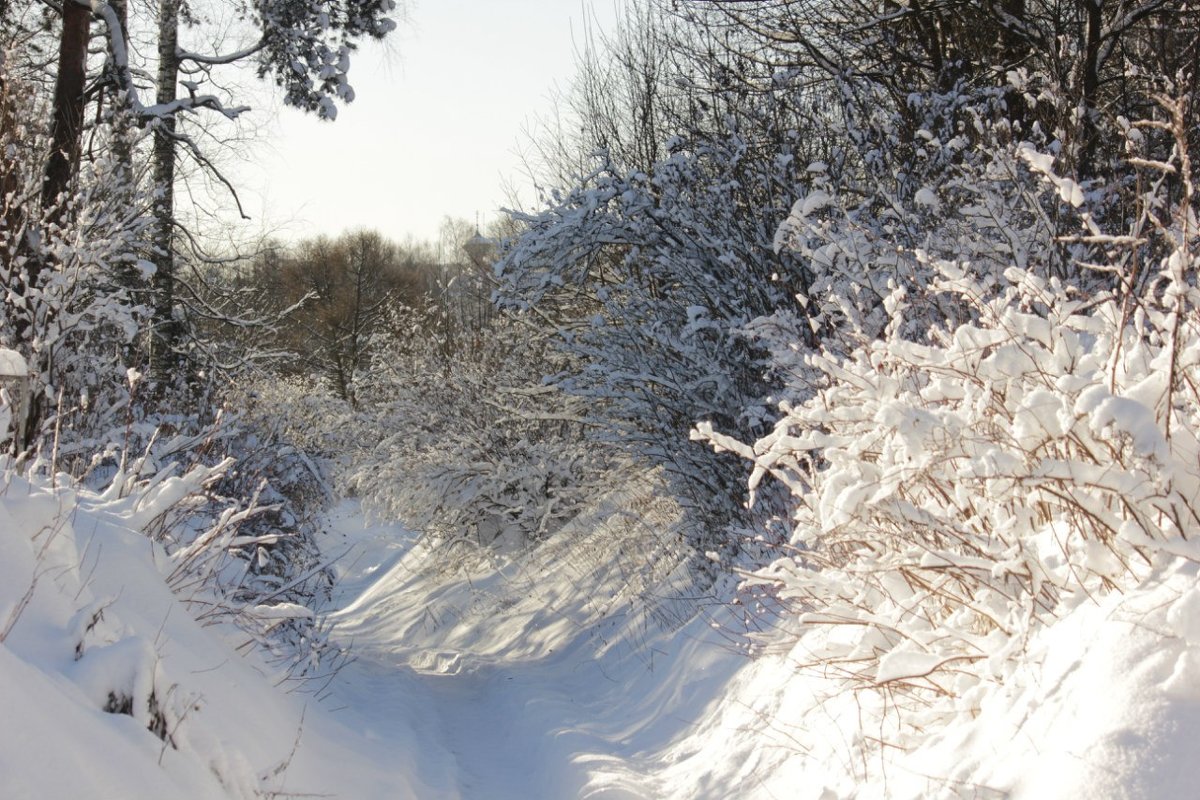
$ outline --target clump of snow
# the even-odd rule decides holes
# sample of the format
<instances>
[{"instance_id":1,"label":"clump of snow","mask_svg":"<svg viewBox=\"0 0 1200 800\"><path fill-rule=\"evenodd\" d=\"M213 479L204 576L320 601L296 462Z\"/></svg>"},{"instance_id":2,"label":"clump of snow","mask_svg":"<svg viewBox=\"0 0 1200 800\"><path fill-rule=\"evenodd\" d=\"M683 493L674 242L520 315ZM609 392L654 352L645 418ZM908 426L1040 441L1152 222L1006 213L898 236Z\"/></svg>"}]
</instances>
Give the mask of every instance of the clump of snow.
<instances>
[{"instance_id":1,"label":"clump of snow","mask_svg":"<svg viewBox=\"0 0 1200 800\"><path fill-rule=\"evenodd\" d=\"M23 356L16 351L6 348L0 347L0 378L5 377L26 377L28 374L28 366Z\"/></svg>"},{"instance_id":2,"label":"clump of snow","mask_svg":"<svg viewBox=\"0 0 1200 800\"><path fill-rule=\"evenodd\" d=\"M942 205L935 192L928 187L923 187L914 195L913 200L915 204L926 208L932 213L938 213Z\"/></svg>"},{"instance_id":3,"label":"clump of snow","mask_svg":"<svg viewBox=\"0 0 1200 800\"><path fill-rule=\"evenodd\" d=\"M1020 149L1019 154L1029 165L1033 171L1039 174L1054 187L1062 201L1075 208L1084 206L1085 198L1082 187L1072 179L1057 175L1053 167L1053 157L1048 154L1039 152L1029 145L1025 145Z\"/></svg>"},{"instance_id":4,"label":"clump of snow","mask_svg":"<svg viewBox=\"0 0 1200 800\"><path fill-rule=\"evenodd\" d=\"M20 393L25 390L23 384L28 375L28 366L22 355L16 351L0 347L0 442L7 440L12 434L13 417L18 414L21 401Z\"/></svg>"}]
</instances>

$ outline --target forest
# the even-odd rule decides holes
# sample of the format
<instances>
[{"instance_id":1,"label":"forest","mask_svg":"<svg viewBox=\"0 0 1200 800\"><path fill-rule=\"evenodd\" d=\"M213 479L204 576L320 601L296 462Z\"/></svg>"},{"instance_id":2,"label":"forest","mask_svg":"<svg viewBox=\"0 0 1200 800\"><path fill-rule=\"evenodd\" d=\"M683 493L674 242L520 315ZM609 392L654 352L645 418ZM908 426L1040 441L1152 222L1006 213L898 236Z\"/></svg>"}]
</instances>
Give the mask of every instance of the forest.
<instances>
[{"instance_id":1,"label":"forest","mask_svg":"<svg viewBox=\"0 0 1200 800\"><path fill-rule=\"evenodd\" d=\"M13 774L15 796L125 797L132 774L159 797L1182 797L1200 776L1188 744L1200 727L1200 228L1191 151L1200 145L1200 6L1186 0L625 0L616 26L585 39L552 123L530 132L529 167L541 201L483 226L448 218L436 243L365 229L283 242L217 220L241 204L229 156L253 125L245 79L271 88L282 102L330 121L354 98L350 66L361 45L395 35L394 0L0 0L0 469L0 748L0 775ZM607 737L596 720L565 722L532 675L563 692L584 662L628 694L600 719L635 732ZM491 706L532 737L564 731L523 776L506 773L499 744L478 744L473 767L458 750ZM326 705L367 708L391 691L420 695L367 719L403 757L391 766L329 732ZM208 635L230 652L247 698L195 674L210 668ZM95 737L116 717L130 748L102 770ZM77 786L32 751L72 754L98 773ZM255 731L242 730L237 706L252 701L267 710ZM455 705L499 675L517 687ZM446 744L421 726L436 716ZM11 719L40 717L28 735Z\"/></svg>"}]
</instances>

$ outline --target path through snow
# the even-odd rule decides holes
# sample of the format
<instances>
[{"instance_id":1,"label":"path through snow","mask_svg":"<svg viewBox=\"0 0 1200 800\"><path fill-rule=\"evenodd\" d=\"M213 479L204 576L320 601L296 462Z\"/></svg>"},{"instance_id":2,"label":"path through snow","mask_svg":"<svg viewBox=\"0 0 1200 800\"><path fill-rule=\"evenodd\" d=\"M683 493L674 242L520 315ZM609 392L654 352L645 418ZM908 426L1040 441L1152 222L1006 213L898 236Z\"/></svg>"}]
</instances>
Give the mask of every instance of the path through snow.
<instances>
[{"instance_id":1,"label":"path through snow","mask_svg":"<svg viewBox=\"0 0 1200 800\"><path fill-rule=\"evenodd\" d=\"M401 759L394 772L424 800L443 797L470 800L566 800L570 798L776 798L1141 797L1190 797L1197 780L1194 751L1200 717L1200 566L1173 561L1135 591L1082 602L1028 642L1023 657L1003 666L1009 673L957 713L950 704L939 708L927 738L911 737L909 751L860 747L864 699L814 675L801 674L785 657L749 661L720 645L703 616L679 627L620 612L623 606L607 597L613 590L612 531L600 531L610 547L594 549L589 563L569 563L568 555L589 549L585 529L523 573L514 562L461 579L418 570L423 555L410 536L394 528L365 528L352 506L343 506L332 539L351 550L344 562L338 622L341 635L354 638L359 660L345 670L333 691L345 724L371 737L370 759ZM381 791L341 795L358 798L395 796ZM796 644L807 658L820 639Z\"/></svg>"},{"instance_id":2,"label":"path through snow","mask_svg":"<svg viewBox=\"0 0 1200 800\"><path fill-rule=\"evenodd\" d=\"M597 620L588 597L577 598L579 575L568 569L523 582L514 565L467 579L436 575L422 568L424 555L411 534L395 526L367 526L349 502L335 514L329 550L343 549L335 619L339 638L352 643L356 660L340 672L327 703L347 728L361 732L373 757L385 763L398 752L416 753L403 761L416 764L418 782L436 797L488 800L591 797L616 799L659 796L670 787L650 786L636 764L687 732L744 660L711 642L676 632L651 633L646 620L624 614ZM609 779L596 781L598 767Z\"/></svg>"}]
</instances>

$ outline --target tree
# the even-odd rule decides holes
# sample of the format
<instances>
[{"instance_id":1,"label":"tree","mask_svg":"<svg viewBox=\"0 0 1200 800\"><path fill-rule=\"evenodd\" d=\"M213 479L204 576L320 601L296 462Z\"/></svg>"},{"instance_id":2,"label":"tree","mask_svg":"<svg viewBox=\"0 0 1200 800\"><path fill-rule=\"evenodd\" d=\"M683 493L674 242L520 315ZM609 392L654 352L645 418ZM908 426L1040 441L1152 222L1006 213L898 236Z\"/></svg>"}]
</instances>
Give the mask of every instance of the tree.
<instances>
[{"instance_id":1,"label":"tree","mask_svg":"<svg viewBox=\"0 0 1200 800\"><path fill-rule=\"evenodd\" d=\"M864 91L873 86L872 102L884 102L905 124L904 136L914 136L923 121L909 106L912 95L998 92L1005 102L996 105L995 122L1017 125L1015 137L1030 137L1037 127L1062 145L1073 176L1080 181L1104 176L1122 152L1118 118L1135 119L1157 112L1153 98L1158 80L1186 81L1180 89L1194 88L1200 51L1195 34L1200 28L1200 10L1186 0L986 0L942 0L900 3L889 0L757 0L741 3L716 4L694 1L671 5L693 24L709 29L750 60L803 74L806 80L840 81Z\"/></svg>"},{"instance_id":2,"label":"tree","mask_svg":"<svg viewBox=\"0 0 1200 800\"><path fill-rule=\"evenodd\" d=\"M52 123L44 133L35 121L46 116L40 112L10 113L15 61L5 52L3 135L13 144L5 149L3 169L6 293L5 330L10 342L29 356L39 390L31 407L35 422L66 386L62 381L78 364L61 351L69 331L82 332L88 315L103 311L122 344L113 350L126 362L123 367L144 367L145 349L132 346L145 321L139 306L144 299L153 310L151 372L164 386L182 379L182 342L192 326L179 306L203 301L195 287L180 295L174 199L178 153L186 152L201 165L212 165L182 118L203 111L234 119L247 110L205 89L214 69L256 57L260 74L283 86L287 101L332 119L338 103L352 100L353 92L346 78L350 55L361 37L383 37L393 28L391 0L344 0L334 3L275 0L239 3L234 10L251 32L250 45L225 54L201 54L188 49L187 42L203 24L196 5L177 0L156 2L157 82L154 103L143 102L144 86L133 77L148 71L131 60L128 30L146 30L146 19L129 22L128 15L145 9L122 1L81 3L69 0L55 12L43 9L47 26L61 19L57 68L38 65L40 29L33 4L7 4L0 23L22 46L34 103L48 102ZM31 142L43 147L39 190L30 203L27 148ZM104 58L88 62L94 20L102 22L105 47L90 49ZM43 100L38 85L46 74L55 76L53 100ZM88 131L87 164L81 163L81 137ZM149 149L136 144L143 130L154 139ZM136 183L148 173L153 189L141 191ZM81 386L85 397L95 396L98 384ZM154 226L144 225L144 209L154 218ZM86 103L95 102L95 114L85 113ZM148 154L151 170L138 168ZM216 306L209 303L197 316L210 313Z\"/></svg>"},{"instance_id":3,"label":"tree","mask_svg":"<svg viewBox=\"0 0 1200 800\"><path fill-rule=\"evenodd\" d=\"M284 102L331 120L336 117L338 102L351 102L355 95L348 81L351 54L362 37L380 39L394 29L396 23L388 16L395 8L394 0L338 0L332 3L313 0L272 0L251 3L241 0L235 7L236 14L256 30L258 39L243 49L223 54L196 53L179 46L179 22L197 19L181 0L160 0L158 8L158 60L154 154L154 179L156 188L154 248L156 253L154 373L163 381L179 371L180 344L184 333L177 308L175 238L176 222L174 204L176 149L181 143L209 167L194 140L180 131L176 120L181 112L207 108L234 119L247 109L227 105L212 95L201 95L196 75L207 75L216 67L255 58L259 77L270 78L284 90ZM185 67L189 70L188 97L178 98L179 74Z\"/></svg>"},{"instance_id":4,"label":"tree","mask_svg":"<svg viewBox=\"0 0 1200 800\"><path fill-rule=\"evenodd\" d=\"M53 120L50 152L48 157L42 195L42 206L47 209L60 204L61 195L66 191L77 168L82 137L87 48L89 39L91 14L89 5L70 0L62 5L62 26L53 107ZM30 272L30 285L37 285L37 272Z\"/></svg>"},{"instance_id":5,"label":"tree","mask_svg":"<svg viewBox=\"0 0 1200 800\"><path fill-rule=\"evenodd\" d=\"M6 287L0 328L7 344L22 351L31 367L33 394L21 449L30 448L39 432L39 424L64 390L80 390L90 398L104 398L93 409L105 406L114 376L125 369L114 370L110 357L93 350L104 335L125 346L138 317L129 297L108 284L106 269L129 264L133 243L142 231L139 209L130 203L104 208L104 200L125 189L124 177L101 177L108 167L102 156L92 159L84 170L81 157L91 6L71 1L45 18L44 31L24 16L32 12L24 7L5 18L0 135L4 140L3 183L3 271ZM51 60L44 44L57 20L62 24L55 34L57 56ZM47 76L53 76L53 94L43 92ZM102 123L92 130L104 135Z\"/></svg>"},{"instance_id":6,"label":"tree","mask_svg":"<svg viewBox=\"0 0 1200 800\"><path fill-rule=\"evenodd\" d=\"M83 120L87 49L93 15L105 22L107 60L97 85L119 97L116 114L153 130L152 165L154 225L149 250L156 267L153 279L154 301L153 373L165 382L178 374L181 340L185 332L179 308L174 195L178 149L182 145L199 164L215 170L193 136L180 125L180 117L205 109L232 120L248 110L201 89L216 67L256 58L260 77L269 78L283 89L285 102L332 120L339 102L350 102L355 95L347 79L351 54L362 37L381 38L394 29L394 0L342 0L332 3L309 0L268 0L238 3L233 9L239 20L251 28L255 35L250 45L224 54L192 52L180 38L180 25L197 26L203 21L195 6L179 0L160 0L156 6L157 53L155 103L147 106L141 99L126 39L128 6L123 0L111 3L70 0L62 5L62 30L53 113L52 141L42 195L44 208L55 210L47 222L58 222L64 205L60 202L77 169ZM46 263L30 258L26 283L35 292ZM189 78L181 84L179 75L186 69ZM180 84L188 91L185 97L178 96ZM132 158L133 151L127 148L122 155ZM218 180L233 188L218 172Z\"/></svg>"},{"instance_id":7,"label":"tree","mask_svg":"<svg viewBox=\"0 0 1200 800\"><path fill-rule=\"evenodd\" d=\"M299 370L321 375L337 397L354 405L358 403L358 386L366 369L375 337L382 332L396 306L422 306L431 265L413 258L375 232L363 230L345 234L334 240L323 237L301 242L290 255L270 253L259 260L251 281L267 289L275 311L293 308L280 324L279 345L301 356Z\"/></svg>"}]
</instances>

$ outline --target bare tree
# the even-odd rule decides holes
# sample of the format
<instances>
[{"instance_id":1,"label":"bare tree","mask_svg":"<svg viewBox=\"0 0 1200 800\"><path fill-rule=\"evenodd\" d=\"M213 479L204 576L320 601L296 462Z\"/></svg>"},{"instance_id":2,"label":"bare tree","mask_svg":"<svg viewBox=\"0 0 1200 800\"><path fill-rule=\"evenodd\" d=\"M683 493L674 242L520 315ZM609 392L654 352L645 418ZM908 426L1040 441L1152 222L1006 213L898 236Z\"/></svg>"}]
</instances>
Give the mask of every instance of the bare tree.
<instances>
[{"instance_id":1,"label":"bare tree","mask_svg":"<svg viewBox=\"0 0 1200 800\"><path fill-rule=\"evenodd\" d=\"M326 380L338 398L357 404L357 385L362 379L375 338L385 329L396 306L423 306L432 264L400 249L376 232L362 230L342 235L334 240L323 237L302 242L289 254L272 253L259 260L252 279L267 289L277 307L297 306L280 325L280 346L301 357L283 365L286 371L316 373Z\"/></svg>"}]
</instances>

